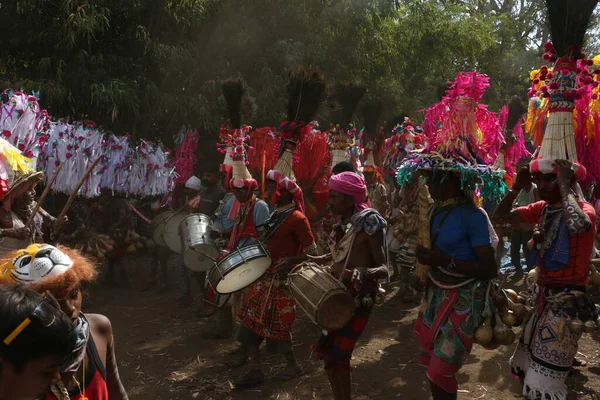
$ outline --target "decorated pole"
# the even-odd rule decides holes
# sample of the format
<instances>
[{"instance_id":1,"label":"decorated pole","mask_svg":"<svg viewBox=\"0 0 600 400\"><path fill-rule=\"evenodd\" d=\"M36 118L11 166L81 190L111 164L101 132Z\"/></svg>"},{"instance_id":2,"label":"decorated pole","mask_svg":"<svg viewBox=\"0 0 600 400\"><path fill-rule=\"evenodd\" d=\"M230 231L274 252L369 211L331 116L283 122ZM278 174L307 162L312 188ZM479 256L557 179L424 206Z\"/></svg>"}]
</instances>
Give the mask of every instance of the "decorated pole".
<instances>
[{"instance_id":1,"label":"decorated pole","mask_svg":"<svg viewBox=\"0 0 600 400\"><path fill-rule=\"evenodd\" d=\"M81 177L74 188L61 212L57 218L57 220L61 220L67 213L79 190L85 181L99 162L103 159L104 156L99 156L87 169Z\"/></svg>"},{"instance_id":2,"label":"decorated pole","mask_svg":"<svg viewBox=\"0 0 600 400\"><path fill-rule=\"evenodd\" d=\"M64 162L59 164L54 173L52 177L47 183L45 188L38 200L36 205L28 219L25 225L26 227L30 227L33 221L35 216L49 194L52 186L61 170L64 165Z\"/></svg>"}]
</instances>

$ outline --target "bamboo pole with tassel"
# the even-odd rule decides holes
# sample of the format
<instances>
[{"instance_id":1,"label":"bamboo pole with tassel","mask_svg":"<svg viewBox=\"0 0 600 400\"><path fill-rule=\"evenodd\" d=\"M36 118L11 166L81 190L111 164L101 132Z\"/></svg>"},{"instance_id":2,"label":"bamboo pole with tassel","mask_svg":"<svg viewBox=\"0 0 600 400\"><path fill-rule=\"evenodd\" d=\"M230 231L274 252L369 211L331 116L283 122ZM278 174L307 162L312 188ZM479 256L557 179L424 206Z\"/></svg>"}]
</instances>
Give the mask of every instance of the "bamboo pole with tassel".
<instances>
[{"instance_id":1,"label":"bamboo pole with tassel","mask_svg":"<svg viewBox=\"0 0 600 400\"><path fill-rule=\"evenodd\" d=\"M429 192L423 178L419 177L417 182L418 186L417 190L418 208L418 219L419 223L418 238L418 245L422 246L427 249L431 249L432 245L431 241L430 224L430 218L429 208L430 210ZM415 274L420 281L424 284L427 283L430 266L421 263L417 261L415 270Z\"/></svg>"},{"instance_id":2,"label":"bamboo pole with tassel","mask_svg":"<svg viewBox=\"0 0 600 400\"><path fill-rule=\"evenodd\" d=\"M101 155L90 165L81 177L74 188L61 212L57 218L58 219L62 219L66 215L76 196L79 190L87 178L91 173L96 166L96 165L105 157Z\"/></svg>"},{"instance_id":3,"label":"bamboo pole with tassel","mask_svg":"<svg viewBox=\"0 0 600 400\"><path fill-rule=\"evenodd\" d=\"M36 205L28 219L25 225L26 227L30 227L33 221L35 216L41 207L44 202L46 198L49 194L52 186L56 180L59 173L64 165L64 162L59 164L50 180L48 181L44 190L38 200Z\"/></svg>"}]
</instances>

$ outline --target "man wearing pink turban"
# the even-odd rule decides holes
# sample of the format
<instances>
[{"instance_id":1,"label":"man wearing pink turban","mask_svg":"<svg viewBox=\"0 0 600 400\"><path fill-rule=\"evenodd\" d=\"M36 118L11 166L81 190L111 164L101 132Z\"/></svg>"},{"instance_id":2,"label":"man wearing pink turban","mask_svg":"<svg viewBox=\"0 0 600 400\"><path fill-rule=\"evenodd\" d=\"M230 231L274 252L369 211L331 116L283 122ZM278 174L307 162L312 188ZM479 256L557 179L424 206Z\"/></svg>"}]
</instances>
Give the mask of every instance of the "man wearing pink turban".
<instances>
[{"instance_id":1,"label":"man wearing pink turban","mask_svg":"<svg viewBox=\"0 0 600 400\"><path fill-rule=\"evenodd\" d=\"M365 180L354 172L343 172L336 175L332 175L329 180L328 185L331 190L350 196L354 199L354 203L356 211L361 211L371 206L368 197L367 186Z\"/></svg>"},{"instance_id":2,"label":"man wearing pink turban","mask_svg":"<svg viewBox=\"0 0 600 400\"><path fill-rule=\"evenodd\" d=\"M330 254L319 257L308 257L318 261L332 260L331 273L343 283L355 299L357 306L350 321L342 328L322 335L315 349L316 356L324 361L324 368L326 372L336 400L345 400L351 398L350 360L356 343L368 321L374 302L379 301L384 292L378 281L388 277L387 260L387 252L385 234L386 221L378 212L370 207L366 184L363 178L352 172L343 172L329 178L330 197L329 202L333 213L340 218L339 224L335 225L330 238Z\"/></svg>"}]
</instances>

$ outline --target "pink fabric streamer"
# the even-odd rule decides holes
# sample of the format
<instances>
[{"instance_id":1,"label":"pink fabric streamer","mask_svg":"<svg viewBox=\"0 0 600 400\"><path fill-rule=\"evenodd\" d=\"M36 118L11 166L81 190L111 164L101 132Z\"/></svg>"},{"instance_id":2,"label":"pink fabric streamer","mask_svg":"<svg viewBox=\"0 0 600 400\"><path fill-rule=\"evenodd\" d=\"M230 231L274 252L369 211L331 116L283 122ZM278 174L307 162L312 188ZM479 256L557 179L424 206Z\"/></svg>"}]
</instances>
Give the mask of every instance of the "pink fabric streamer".
<instances>
[{"instance_id":1,"label":"pink fabric streamer","mask_svg":"<svg viewBox=\"0 0 600 400\"><path fill-rule=\"evenodd\" d=\"M193 174L193 169L196 162L196 155L195 155L198 143L199 135L198 131L188 128L182 127L176 140L179 144L175 146L175 170L178 176L176 182L179 183L185 183Z\"/></svg>"},{"instance_id":2,"label":"pink fabric streamer","mask_svg":"<svg viewBox=\"0 0 600 400\"><path fill-rule=\"evenodd\" d=\"M578 161L585 167L587 172L586 177L580 184L585 188L596 182L600 182L600 163L597 159L600 153L600 144L598 137L600 130L600 117L597 113L592 114L590 108L592 101L592 89L589 85L582 88L582 97L574 102L577 113L577 128L575 132L575 137ZM588 122L592 117L594 122L592 125L595 132L589 132Z\"/></svg>"},{"instance_id":3,"label":"pink fabric streamer","mask_svg":"<svg viewBox=\"0 0 600 400\"><path fill-rule=\"evenodd\" d=\"M330 189L344 194L354 198L354 204L357 211L361 211L370 207L370 203L368 199L368 195L366 183L364 179L355 173L351 172L343 172L336 175L332 175L329 180L328 185Z\"/></svg>"},{"instance_id":4,"label":"pink fabric streamer","mask_svg":"<svg viewBox=\"0 0 600 400\"><path fill-rule=\"evenodd\" d=\"M505 159L505 167L506 171L509 176L513 177L515 173L515 168L518 162L523 158L531 156L525 145L525 141L524 137L523 126L525 122L524 118L521 118L515 126L513 130L513 134L515 141L513 146L508 146L506 150Z\"/></svg>"}]
</instances>

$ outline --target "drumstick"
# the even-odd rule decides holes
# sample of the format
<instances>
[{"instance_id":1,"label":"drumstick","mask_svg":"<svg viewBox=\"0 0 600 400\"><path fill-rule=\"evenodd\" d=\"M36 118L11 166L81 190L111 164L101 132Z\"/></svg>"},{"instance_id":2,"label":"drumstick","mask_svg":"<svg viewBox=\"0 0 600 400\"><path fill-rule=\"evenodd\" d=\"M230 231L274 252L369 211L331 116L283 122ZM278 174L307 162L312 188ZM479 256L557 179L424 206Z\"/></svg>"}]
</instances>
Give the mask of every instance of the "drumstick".
<instances>
[{"instance_id":1,"label":"drumstick","mask_svg":"<svg viewBox=\"0 0 600 400\"><path fill-rule=\"evenodd\" d=\"M87 169L81 177L77 183L61 212L57 218L59 220L63 218L66 214L75 198L79 189L80 189L84 182L93 170L98 163L102 160L104 156L99 156Z\"/></svg>"},{"instance_id":2,"label":"drumstick","mask_svg":"<svg viewBox=\"0 0 600 400\"><path fill-rule=\"evenodd\" d=\"M217 259L205 254L191 246L190 245L189 249L194 251L200 254L216 263L218 262L218 259Z\"/></svg>"},{"instance_id":3,"label":"drumstick","mask_svg":"<svg viewBox=\"0 0 600 400\"><path fill-rule=\"evenodd\" d=\"M37 203L26 223L25 226L29 227L33 221L35 216L39 210L45 199L49 194L52 186L57 178L60 171L64 165L64 162L59 164L50 180L47 183L42 194L39 198Z\"/></svg>"}]
</instances>

